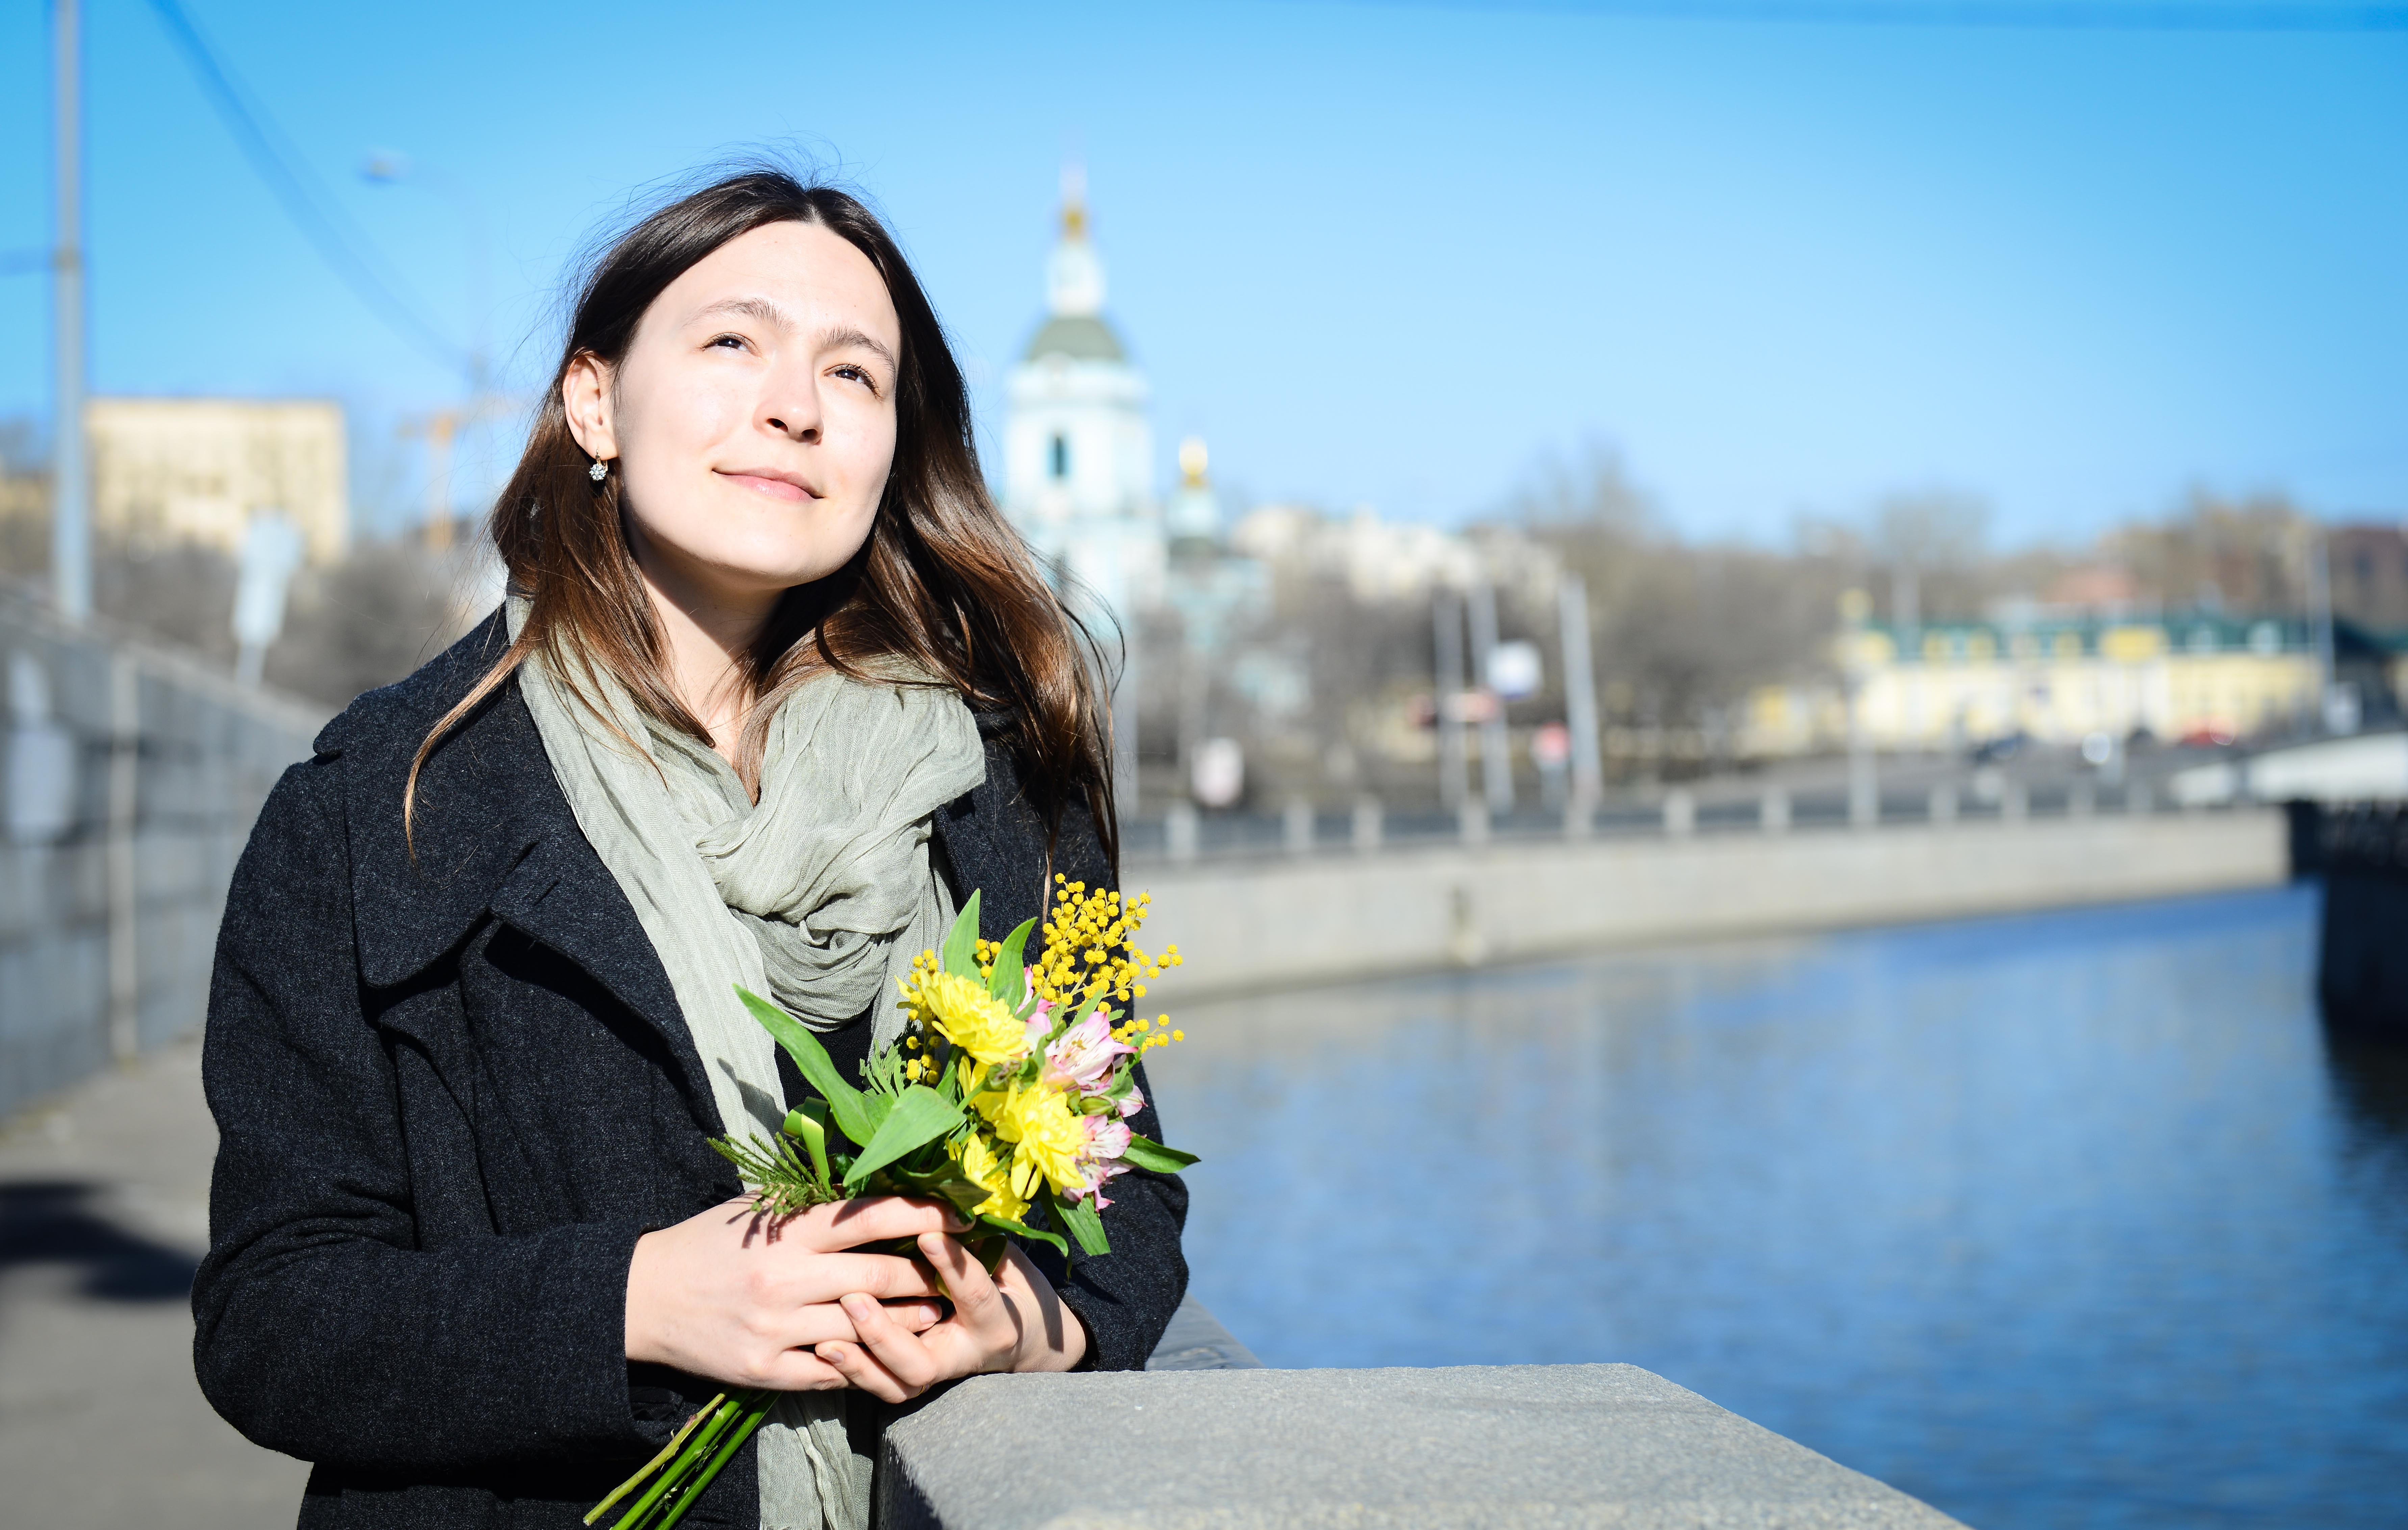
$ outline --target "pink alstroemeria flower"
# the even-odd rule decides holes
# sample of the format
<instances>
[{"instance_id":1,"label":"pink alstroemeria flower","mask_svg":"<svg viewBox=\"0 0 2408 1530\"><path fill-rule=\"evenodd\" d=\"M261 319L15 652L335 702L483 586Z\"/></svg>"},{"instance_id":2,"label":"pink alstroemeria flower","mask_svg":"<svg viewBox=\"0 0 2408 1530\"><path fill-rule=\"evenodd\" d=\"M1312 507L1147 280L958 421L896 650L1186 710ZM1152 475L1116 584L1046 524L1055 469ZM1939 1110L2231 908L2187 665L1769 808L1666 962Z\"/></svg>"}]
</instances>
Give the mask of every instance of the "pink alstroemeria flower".
<instances>
[{"instance_id":1,"label":"pink alstroemeria flower","mask_svg":"<svg viewBox=\"0 0 2408 1530\"><path fill-rule=\"evenodd\" d=\"M1131 1117L1144 1108L1145 1102L1141 1090L1132 1083L1126 1094L1118 1103L1118 1113L1125 1120Z\"/></svg>"},{"instance_id":2,"label":"pink alstroemeria flower","mask_svg":"<svg viewBox=\"0 0 2408 1530\"><path fill-rule=\"evenodd\" d=\"M1128 1169L1128 1165L1120 1161L1129 1145L1133 1133L1123 1122L1108 1115L1087 1116L1088 1140L1076 1160L1085 1183L1068 1193L1074 1201L1093 1193L1098 1211L1113 1204L1102 1193L1104 1186Z\"/></svg>"},{"instance_id":3,"label":"pink alstroemeria flower","mask_svg":"<svg viewBox=\"0 0 2408 1530\"><path fill-rule=\"evenodd\" d=\"M1099 1094L1110 1087L1121 1057L1135 1054L1136 1047L1113 1037L1107 1021L1100 1013L1093 1013L1070 1027L1046 1050L1046 1077L1059 1087L1074 1090L1081 1094Z\"/></svg>"},{"instance_id":4,"label":"pink alstroemeria flower","mask_svg":"<svg viewBox=\"0 0 2408 1530\"><path fill-rule=\"evenodd\" d=\"M1053 1000L1039 999L1025 1023L1025 1035L1027 1045L1032 1049L1040 1044L1052 1028L1050 1010L1053 1007Z\"/></svg>"}]
</instances>

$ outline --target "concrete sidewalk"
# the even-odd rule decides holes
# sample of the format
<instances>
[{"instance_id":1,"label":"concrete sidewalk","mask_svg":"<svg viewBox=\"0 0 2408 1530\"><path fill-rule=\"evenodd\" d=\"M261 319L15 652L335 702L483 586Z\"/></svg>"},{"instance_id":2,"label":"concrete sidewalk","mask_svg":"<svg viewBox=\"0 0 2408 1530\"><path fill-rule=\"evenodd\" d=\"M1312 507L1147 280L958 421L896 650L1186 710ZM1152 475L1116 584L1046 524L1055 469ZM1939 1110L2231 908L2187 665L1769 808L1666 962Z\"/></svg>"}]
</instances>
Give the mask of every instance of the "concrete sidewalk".
<instances>
[{"instance_id":1,"label":"concrete sidewalk","mask_svg":"<svg viewBox=\"0 0 2408 1530\"><path fill-rule=\"evenodd\" d=\"M7 1523L70 1530L175 1524L192 1530L251 1530L294 1522L308 1467L250 1444L208 1408L193 1376L189 1285L207 1237L206 1195L217 1135L201 1099L198 1042L191 1039L107 1072L0 1125L0 1472Z\"/></svg>"}]
</instances>

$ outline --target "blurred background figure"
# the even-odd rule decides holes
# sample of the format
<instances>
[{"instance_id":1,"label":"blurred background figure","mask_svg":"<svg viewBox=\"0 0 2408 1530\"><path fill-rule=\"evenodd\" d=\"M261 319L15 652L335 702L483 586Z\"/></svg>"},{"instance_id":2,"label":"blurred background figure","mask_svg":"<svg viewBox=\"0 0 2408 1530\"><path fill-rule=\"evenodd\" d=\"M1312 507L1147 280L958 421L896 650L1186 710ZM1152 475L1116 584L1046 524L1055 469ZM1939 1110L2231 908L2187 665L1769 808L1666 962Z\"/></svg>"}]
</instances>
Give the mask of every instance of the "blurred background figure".
<instances>
[{"instance_id":1,"label":"blurred background figure","mask_svg":"<svg viewBox=\"0 0 2408 1530\"><path fill-rule=\"evenodd\" d=\"M2408 911L2408 448L2402 448L2408 24L2394 7L2185 0L1656 7L1241 6L1188 14L799 13L766 7L422 7L404 17L189 0L57 0L0 18L0 627L7 705L0 851L0 1480L44 1524L258 1523L290 1513L299 1478L208 1415L178 1347L209 1148L191 1057L222 893L259 798L337 708L413 671L500 600L481 517L523 435L575 243L722 153L782 152L874 197L908 243L970 371L985 471L1110 668L1126 878L1193 959L1160 1094L1196 1170L1196 1291L1273 1365L1634 1360L1985 1527L2394 1523L2408 1423L2398 1364L2408 1349L2408 973L2393 933ZM1280 1258L1240 1262L1229 1229L1259 1184L1279 1185ZM1363 1147L1314 1136L1312 1102L1350 1089L1378 1102ZM776 58L794 84L776 111L736 107L714 80ZM1336 1265L1382 1271L1357 1323L1309 1299ZM1562 1279L1543 1328L1500 1308L1514 1266ZM137 1478L94 1465L137 1435L178 1466ZM1461 1248L1426 1237L1434 1201L1475 1226Z\"/></svg>"}]
</instances>

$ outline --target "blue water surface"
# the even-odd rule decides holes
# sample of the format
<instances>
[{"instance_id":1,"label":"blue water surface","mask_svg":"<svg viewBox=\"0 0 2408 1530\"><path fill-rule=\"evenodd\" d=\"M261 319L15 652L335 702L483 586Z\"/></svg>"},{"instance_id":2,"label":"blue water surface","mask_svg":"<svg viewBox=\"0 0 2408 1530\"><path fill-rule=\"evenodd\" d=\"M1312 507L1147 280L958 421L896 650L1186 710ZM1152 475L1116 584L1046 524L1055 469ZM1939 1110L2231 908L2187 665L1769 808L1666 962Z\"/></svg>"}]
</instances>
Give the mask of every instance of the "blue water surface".
<instances>
[{"instance_id":1,"label":"blue water surface","mask_svg":"<svg viewBox=\"0 0 2408 1530\"><path fill-rule=\"evenodd\" d=\"M1201 1154L1188 1234L1196 1293L1270 1365L1325 1366L1625 1361L1642 1366L1982 1528L2408 1525L2408 1068L2401 1054L2329 1041L2311 1000L2316 894L2304 888L1791 940L1631 954L1186 1008L1187 1042L1150 1060L1172 1140Z\"/></svg>"}]
</instances>

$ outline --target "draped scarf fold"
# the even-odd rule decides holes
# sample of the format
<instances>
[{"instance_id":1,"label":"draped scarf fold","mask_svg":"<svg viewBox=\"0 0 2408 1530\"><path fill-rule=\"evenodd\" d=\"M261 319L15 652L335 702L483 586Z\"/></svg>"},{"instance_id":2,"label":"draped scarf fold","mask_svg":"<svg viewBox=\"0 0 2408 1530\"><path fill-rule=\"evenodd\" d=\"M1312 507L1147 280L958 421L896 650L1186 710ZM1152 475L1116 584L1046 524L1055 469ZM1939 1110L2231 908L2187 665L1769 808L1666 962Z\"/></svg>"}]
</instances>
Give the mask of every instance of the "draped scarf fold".
<instances>
[{"instance_id":1,"label":"draped scarf fold","mask_svg":"<svg viewBox=\"0 0 2408 1530\"><path fill-rule=\"evenodd\" d=\"M553 772L585 836L623 890L663 963L729 1135L775 1134L786 1112L772 1042L734 994L737 984L767 994L814 1030L830 1031L872 1013L873 1049L892 1042L901 1026L894 982L919 951L938 944L954 911L929 859L932 814L984 779L984 753L973 717L955 692L896 662L870 683L826 674L789 694L770 722L757 805L729 764L707 745L651 719L600 665L582 665L572 686L539 654L517 673ZM790 1394L757 1434L763 1530L867 1530L870 1462L852 1451L844 1423L844 1393ZM513 639L524 626L526 601L512 596L507 616Z\"/></svg>"}]
</instances>

